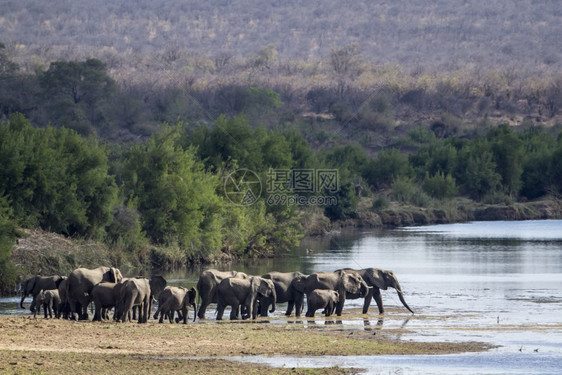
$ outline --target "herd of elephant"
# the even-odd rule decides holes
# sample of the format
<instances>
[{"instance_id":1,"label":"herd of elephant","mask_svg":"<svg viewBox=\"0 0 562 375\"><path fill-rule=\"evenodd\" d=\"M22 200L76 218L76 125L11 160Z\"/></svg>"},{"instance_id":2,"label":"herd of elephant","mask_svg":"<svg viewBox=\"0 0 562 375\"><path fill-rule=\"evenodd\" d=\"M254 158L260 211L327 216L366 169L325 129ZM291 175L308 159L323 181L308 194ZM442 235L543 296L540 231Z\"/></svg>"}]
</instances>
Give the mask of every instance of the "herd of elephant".
<instances>
[{"instance_id":1,"label":"herd of elephant","mask_svg":"<svg viewBox=\"0 0 562 375\"><path fill-rule=\"evenodd\" d=\"M376 301L379 313L384 313L380 289L395 288L404 307L413 312L406 302L398 280L392 271L370 268L358 270L343 269L332 272L320 272L307 275L300 272L271 272L261 276L252 276L241 272L210 269L202 272L195 288L169 286L162 276L154 276L150 279L140 277L124 278L118 268L99 267L95 269L78 268L66 276L35 276L23 281L22 288L21 308L26 297L31 294L34 298L30 308L35 317L43 306L45 318L49 317L88 320L88 306L93 302L95 309L93 321L109 320L108 312L114 308L113 319L122 322L137 318L139 323L146 323L150 317L153 301L158 301L158 307L154 316L161 324L165 318L172 323L176 314L175 322L187 323L189 307L193 307L194 322L197 317L204 320L207 307L212 303L216 304L216 319L221 320L227 307L231 308L230 319L252 319L274 312L277 303L288 303L285 315L289 316L294 312L297 317L301 315L306 295L307 317L313 317L317 310L323 309L324 316L336 315L341 316L346 299L364 298L363 314L367 314L372 298ZM197 293L201 299L197 310Z\"/></svg>"}]
</instances>

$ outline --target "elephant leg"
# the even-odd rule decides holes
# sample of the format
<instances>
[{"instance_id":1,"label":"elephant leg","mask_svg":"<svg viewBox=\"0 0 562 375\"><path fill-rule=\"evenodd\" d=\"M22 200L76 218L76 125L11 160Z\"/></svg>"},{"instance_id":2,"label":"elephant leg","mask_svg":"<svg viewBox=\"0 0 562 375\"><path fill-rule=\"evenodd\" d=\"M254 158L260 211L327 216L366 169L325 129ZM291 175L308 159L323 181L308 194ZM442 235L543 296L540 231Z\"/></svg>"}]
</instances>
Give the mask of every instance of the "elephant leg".
<instances>
[{"instance_id":1,"label":"elephant leg","mask_svg":"<svg viewBox=\"0 0 562 375\"><path fill-rule=\"evenodd\" d=\"M162 315L161 312L161 306L162 308L161 304L159 304L157 309L154 315L153 314L153 319L158 319L160 314L161 315Z\"/></svg>"},{"instance_id":2,"label":"elephant leg","mask_svg":"<svg viewBox=\"0 0 562 375\"><path fill-rule=\"evenodd\" d=\"M43 303L43 307L44 317L46 320L48 317L48 305L45 303Z\"/></svg>"},{"instance_id":3,"label":"elephant leg","mask_svg":"<svg viewBox=\"0 0 562 375\"><path fill-rule=\"evenodd\" d=\"M285 314L286 316L290 316L294 307L295 303L295 301L291 300L287 302L289 303L288 304L287 309Z\"/></svg>"},{"instance_id":4,"label":"elephant leg","mask_svg":"<svg viewBox=\"0 0 562 375\"><path fill-rule=\"evenodd\" d=\"M376 291L373 292L373 297L375 300L376 301L379 312L379 314L383 314L384 313L384 309L382 299L381 293L379 288L377 288ZM364 300L367 301L367 298Z\"/></svg>"},{"instance_id":5,"label":"elephant leg","mask_svg":"<svg viewBox=\"0 0 562 375\"><path fill-rule=\"evenodd\" d=\"M232 308L230 315L230 319L232 320L236 320L239 319L239 315L238 313L239 309L239 305L238 304L234 304L233 303Z\"/></svg>"},{"instance_id":6,"label":"elephant leg","mask_svg":"<svg viewBox=\"0 0 562 375\"><path fill-rule=\"evenodd\" d=\"M94 316L92 320L93 321L101 321L102 319L101 307L97 304L95 302L95 311Z\"/></svg>"},{"instance_id":7,"label":"elephant leg","mask_svg":"<svg viewBox=\"0 0 562 375\"><path fill-rule=\"evenodd\" d=\"M49 318L53 318L53 313L51 304L48 304L48 310Z\"/></svg>"},{"instance_id":8,"label":"elephant leg","mask_svg":"<svg viewBox=\"0 0 562 375\"><path fill-rule=\"evenodd\" d=\"M263 299L259 301L258 306L259 311L258 309L260 315L263 316L267 317L268 315L269 299L267 298L263 298Z\"/></svg>"},{"instance_id":9,"label":"elephant leg","mask_svg":"<svg viewBox=\"0 0 562 375\"><path fill-rule=\"evenodd\" d=\"M221 305L223 304L219 302L217 306L217 313L216 320L222 320L224 312L225 306ZM199 315L200 319L202 317ZM204 317L202 318L203 320L204 318Z\"/></svg>"},{"instance_id":10,"label":"elephant leg","mask_svg":"<svg viewBox=\"0 0 562 375\"><path fill-rule=\"evenodd\" d=\"M146 323L148 322L149 314L150 303L148 300L148 298L146 298L144 303L142 307L143 307L142 314L142 323Z\"/></svg>"},{"instance_id":11,"label":"elephant leg","mask_svg":"<svg viewBox=\"0 0 562 375\"><path fill-rule=\"evenodd\" d=\"M316 309L315 307L314 309L314 307L310 305L309 304L308 309L305 315L307 317L314 317Z\"/></svg>"},{"instance_id":12,"label":"elephant leg","mask_svg":"<svg viewBox=\"0 0 562 375\"><path fill-rule=\"evenodd\" d=\"M188 308L187 306L182 308L181 312L183 316L183 324L187 324L188 312Z\"/></svg>"},{"instance_id":13,"label":"elephant leg","mask_svg":"<svg viewBox=\"0 0 562 375\"><path fill-rule=\"evenodd\" d=\"M304 294L300 294L295 300L295 315L296 317L300 317L302 313L304 304Z\"/></svg>"},{"instance_id":14,"label":"elephant leg","mask_svg":"<svg viewBox=\"0 0 562 375\"><path fill-rule=\"evenodd\" d=\"M336 315L341 317L342 313L345 300L345 296L344 298L340 299L336 305L335 311L336 309Z\"/></svg>"},{"instance_id":15,"label":"elephant leg","mask_svg":"<svg viewBox=\"0 0 562 375\"><path fill-rule=\"evenodd\" d=\"M369 307L374 294L374 291L375 287L371 288L370 288L368 293L367 294L364 298L364 303L362 313L367 315ZM377 291L379 294L380 296L380 291L377 287Z\"/></svg>"},{"instance_id":16,"label":"elephant leg","mask_svg":"<svg viewBox=\"0 0 562 375\"><path fill-rule=\"evenodd\" d=\"M202 296L202 299L200 307L197 316L201 319L205 319L205 315L206 309L210 303L210 298L203 298Z\"/></svg>"},{"instance_id":17,"label":"elephant leg","mask_svg":"<svg viewBox=\"0 0 562 375\"><path fill-rule=\"evenodd\" d=\"M79 304L80 308L79 309L79 320L87 320L89 319L88 312L88 306L90 302L87 298L81 298L83 299L79 299Z\"/></svg>"}]
</instances>

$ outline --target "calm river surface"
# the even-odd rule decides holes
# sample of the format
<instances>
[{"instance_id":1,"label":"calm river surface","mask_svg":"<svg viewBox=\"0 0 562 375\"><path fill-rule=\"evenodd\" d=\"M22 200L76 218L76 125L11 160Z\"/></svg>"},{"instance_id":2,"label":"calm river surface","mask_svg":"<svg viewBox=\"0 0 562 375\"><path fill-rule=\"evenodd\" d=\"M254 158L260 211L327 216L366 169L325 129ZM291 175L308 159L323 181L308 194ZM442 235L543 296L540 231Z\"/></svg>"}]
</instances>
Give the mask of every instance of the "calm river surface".
<instances>
[{"instance_id":1,"label":"calm river surface","mask_svg":"<svg viewBox=\"0 0 562 375\"><path fill-rule=\"evenodd\" d=\"M308 358L244 357L239 360L267 363L276 366L322 367L335 365L366 368L369 373L407 373L562 374L562 220L544 221L498 222L481 222L350 233L325 238L304 240L301 247L282 259L272 259L233 264L231 268L253 274L262 274L272 270L312 272L333 270L344 267L359 268L374 267L393 270L398 277L408 303L417 314L411 315L402 307L393 288L382 292L387 311L384 317L379 316L374 301L366 318L356 314L346 319L346 310L362 307L362 300L347 301L341 322L343 329L384 329L404 327L409 329L399 337L403 340L427 341L478 341L500 346L486 353L437 356L376 356ZM201 269L165 275L171 284L191 286L195 284ZM271 323L287 323L283 315L284 306L279 306ZM9 308L15 301L3 299L4 313L14 313L16 308ZM325 325L324 319L318 313L315 321L298 321L303 324ZM208 319L213 319L213 307L207 313Z\"/></svg>"}]
</instances>

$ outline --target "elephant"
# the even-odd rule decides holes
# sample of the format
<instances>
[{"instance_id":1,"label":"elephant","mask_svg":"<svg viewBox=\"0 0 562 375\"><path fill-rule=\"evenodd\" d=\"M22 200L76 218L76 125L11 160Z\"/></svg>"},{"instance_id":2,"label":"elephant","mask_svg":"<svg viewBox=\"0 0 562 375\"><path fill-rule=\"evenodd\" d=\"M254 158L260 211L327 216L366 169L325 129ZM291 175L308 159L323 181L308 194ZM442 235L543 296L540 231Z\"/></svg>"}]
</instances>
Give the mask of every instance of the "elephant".
<instances>
[{"instance_id":1,"label":"elephant","mask_svg":"<svg viewBox=\"0 0 562 375\"><path fill-rule=\"evenodd\" d=\"M67 283L68 279L65 275L60 283L58 289L59 295L61 302L59 306L59 316L63 318L64 319L68 319L69 317L70 311L70 307L67 296L66 292L67 288Z\"/></svg>"},{"instance_id":2,"label":"elephant","mask_svg":"<svg viewBox=\"0 0 562 375\"><path fill-rule=\"evenodd\" d=\"M165 289L167 286L167 282L165 278L161 276L157 275L151 277L149 282L152 296L155 300L158 300L160 295Z\"/></svg>"},{"instance_id":3,"label":"elephant","mask_svg":"<svg viewBox=\"0 0 562 375\"><path fill-rule=\"evenodd\" d=\"M125 323L128 319L134 306L139 305L140 307L140 312L138 318L138 323L147 323L152 304L152 296L150 286L150 280L143 278L130 278L122 283L119 295L119 300L117 304L118 315L118 319Z\"/></svg>"},{"instance_id":4,"label":"elephant","mask_svg":"<svg viewBox=\"0 0 562 375\"><path fill-rule=\"evenodd\" d=\"M119 295L119 290L115 288L118 283L106 282L102 282L94 286L91 293L92 297L95 307L95 313L92 321L100 321L108 319L107 312L110 308L115 308Z\"/></svg>"},{"instance_id":5,"label":"elephant","mask_svg":"<svg viewBox=\"0 0 562 375\"><path fill-rule=\"evenodd\" d=\"M285 315L287 316L291 315L293 308L295 309L295 316L299 317L302 311L304 302L304 294L301 287L299 291L294 285L308 277L300 272L295 272L283 273L274 271L266 274L261 277L272 280L275 287L276 295L276 303L288 303L287 309ZM267 316L269 306L272 302L272 297L262 297L260 300L260 308L259 312L261 316Z\"/></svg>"},{"instance_id":6,"label":"elephant","mask_svg":"<svg viewBox=\"0 0 562 375\"><path fill-rule=\"evenodd\" d=\"M259 298L272 296L272 309L269 311L274 313L276 300L275 287L272 281L258 276L251 276L247 279L233 278L227 278L221 281L217 288L217 320L222 320L224 310L227 306L231 306L232 310L229 319L234 320L239 318L239 308L241 307L244 312L241 317L244 318L248 317L255 319L257 315L257 306Z\"/></svg>"},{"instance_id":7,"label":"elephant","mask_svg":"<svg viewBox=\"0 0 562 375\"><path fill-rule=\"evenodd\" d=\"M35 304L34 317L36 317L36 313L40 311L41 306L43 306L44 312L44 317L48 318L46 317L53 318L53 311L56 319L60 317L59 306L61 302L59 294L57 289L51 289L49 290L41 290L38 294L35 299Z\"/></svg>"},{"instance_id":8,"label":"elephant","mask_svg":"<svg viewBox=\"0 0 562 375\"><path fill-rule=\"evenodd\" d=\"M304 284L304 291L307 296L307 304L311 293L316 289L325 289L337 291L339 295L339 299L336 305L336 315L341 316L345 300L348 293L355 295L365 296L369 291L369 287L363 279L359 275L340 270L330 273L326 273L322 272L309 275L298 287L302 287Z\"/></svg>"},{"instance_id":9,"label":"elephant","mask_svg":"<svg viewBox=\"0 0 562 375\"><path fill-rule=\"evenodd\" d=\"M336 290L318 289L314 289L307 297L307 301L308 309L306 315L308 317L314 317L316 310L320 309L324 309L324 313L326 317L332 315L334 311L339 300L339 294Z\"/></svg>"},{"instance_id":10,"label":"elephant","mask_svg":"<svg viewBox=\"0 0 562 375\"><path fill-rule=\"evenodd\" d=\"M78 312L80 320L88 320L87 308L92 299L91 294L93 287L97 284L103 281L117 283L121 281L123 277L119 269L107 267L99 267L95 269L79 268L72 271L68 277L66 288L66 296L70 307L70 311L73 316L75 312Z\"/></svg>"},{"instance_id":11,"label":"elephant","mask_svg":"<svg viewBox=\"0 0 562 375\"><path fill-rule=\"evenodd\" d=\"M363 314L367 314L371 301L373 297L377 304L380 314L384 314L384 309L380 289L386 290L390 287L395 288L402 304L413 314L414 312L408 305L405 300L399 283L396 276L392 271L375 268L368 268L359 270L349 269L342 269L346 272L353 273L362 277L369 286L372 287L369 292L365 297L363 309ZM355 294L348 294L346 298L353 299L361 298L362 296Z\"/></svg>"},{"instance_id":12,"label":"elephant","mask_svg":"<svg viewBox=\"0 0 562 375\"><path fill-rule=\"evenodd\" d=\"M198 311L198 317L201 319L205 319L205 313L207 306L211 303L217 303L217 288L220 282L224 279L234 277L234 278L247 279L248 275L244 273L236 271L219 271L215 269L210 269L202 272L198 281L196 287L201 299L201 304Z\"/></svg>"},{"instance_id":13,"label":"elephant","mask_svg":"<svg viewBox=\"0 0 562 375\"><path fill-rule=\"evenodd\" d=\"M22 296L20 302L20 307L24 309L23 303L26 297L31 294L34 301L41 290L46 290L57 289L64 278L58 275L52 276L34 276L27 279L23 282L21 286L22 290ZM31 312L34 312L35 310L34 302L33 301L30 307Z\"/></svg>"},{"instance_id":14,"label":"elephant","mask_svg":"<svg viewBox=\"0 0 562 375\"><path fill-rule=\"evenodd\" d=\"M173 321L174 312L178 311L178 318L176 318L176 323L183 319L183 324L187 324L189 306L193 306L194 316L193 321L195 321L197 309L196 304L196 292L195 288L188 289L181 287L177 287L167 286L160 295L158 302L158 308L153 319L157 319L160 314L159 323L163 323L164 316L167 315L171 324Z\"/></svg>"}]
</instances>

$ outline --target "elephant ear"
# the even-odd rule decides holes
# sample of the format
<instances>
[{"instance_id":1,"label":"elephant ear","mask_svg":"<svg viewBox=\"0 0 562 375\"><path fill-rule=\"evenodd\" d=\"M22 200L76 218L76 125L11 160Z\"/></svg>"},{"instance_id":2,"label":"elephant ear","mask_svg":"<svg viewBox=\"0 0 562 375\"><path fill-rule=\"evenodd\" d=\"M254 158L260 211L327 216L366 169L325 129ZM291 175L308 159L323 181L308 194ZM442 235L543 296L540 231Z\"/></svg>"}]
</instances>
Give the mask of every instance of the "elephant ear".
<instances>
[{"instance_id":1,"label":"elephant ear","mask_svg":"<svg viewBox=\"0 0 562 375\"><path fill-rule=\"evenodd\" d=\"M356 293L359 286L357 281L355 275L341 271L340 272L343 286L346 292L352 293Z\"/></svg>"},{"instance_id":2,"label":"elephant ear","mask_svg":"<svg viewBox=\"0 0 562 375\"><path fill-rule=\"evenodd\" d=\"M110 274L112 279L111 282L118 283L122 281L122 276L120 272L117 268L111 267L110 270Z\"/></svg>"},{"instance_id":3,"label":"elephant ear","mask_svg":"<svg viewBox=\"0 0 562 375\"><path fill-rule=\"evenodd\" d=\"M365 273L365 278L368 284L375 286L380 289L385 290L387 290L388 286L388 284L385 275L385 271L384 271L380 269L373 268L369 268Z\"/></svg>"},{"instance_id":4,"label":"elephant ear","mask_svg":"<svg viewBox=\"0 0 562 375\"><path fill-rule=\"evenodd\" d=\"M294 289L301 293L305 293L305 291L306 281L308 276L304 275L298 275L292 280L291 284Z\"/></svg>"},{"instance_id":5,"label":"elephant ear","mask_svg":"<svg viewBox=\"0 0 562 375\"><path fill-rule=\"evenodd\" d=\"M197 293L195 289L195 288L192 287L187 293L190 305L194 303L196 299L196 295Z\"/></svg>"},{"instance_id":6,"label":"elephant ear","mask_svg":"<svg viewBox=\"0 0 562 375\"><path fill-rule=\"evenodd\" d=\"M66 277L57 276L57 278L55 280L55 285L57 289L59 287L61 283Z\"/></svg>"},{"instance_id":7,"label":"elephant ear","mask_svg":"<svg viewBox=\"0 0 562 375\"><path fill-rule=\"evenodd\" d=\"M260 293L262 289L262 280L264 280L260 277L254 276L252 276L249 278L250 282L250 288L253 294Z\"/></svg>"},{"instance_id":8,"label":"elephant ear","mask_svg":"<svg viewBox=\"0 0 562 375\"><path fill-rule=\"evenodd\" d=\"M262 295L267 297L268 296L271 294L272 287L274 290L273 282L272 284L271 280L267 280L262 278L259 278L262 280L260 280L258 292Z\"/></svg>"},{"instance_id":9,"label":"elephant ear","mask_svg":"<svg viewBox=\"0 0 562 375\"><path fill-rule=\"evenodd\" d=\"M152 293L156 296L160 295L161 292L165 289L167 285L167 281L161 276L152 276L149 282Z\"/></svg>"}]
</instances>

